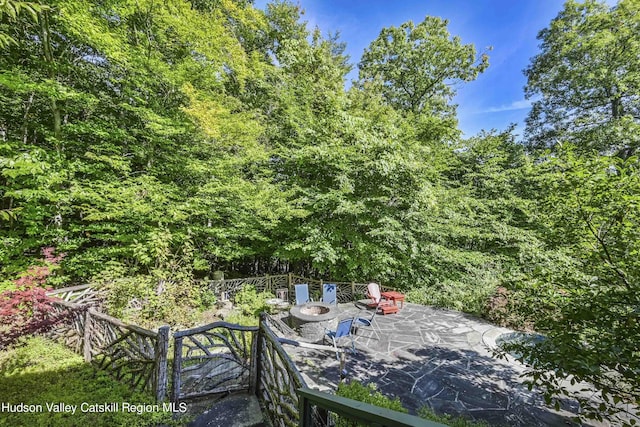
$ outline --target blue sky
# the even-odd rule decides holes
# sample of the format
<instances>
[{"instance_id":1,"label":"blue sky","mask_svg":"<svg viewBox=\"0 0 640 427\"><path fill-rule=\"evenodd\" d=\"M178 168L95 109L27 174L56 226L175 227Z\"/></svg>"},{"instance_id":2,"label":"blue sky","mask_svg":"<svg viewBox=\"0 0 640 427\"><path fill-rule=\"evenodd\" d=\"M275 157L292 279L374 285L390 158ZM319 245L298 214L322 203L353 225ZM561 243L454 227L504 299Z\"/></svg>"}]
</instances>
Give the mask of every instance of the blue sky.
<instances>
[{"instance_id":1,"label":"blue sky","mask_svg":"<svg viewBox=\"0 0 640 427\"><path fill-rule=\"evenodd\" d=\"M364 50L384 27L397 26L411 19L415 23L421 22L426 15L438 16L449 20L449 33L461 37L463 43L473 43L479 53L487 46L492 46L489 68L475 81L459 87L457 97L459 125L466 137L471 136L483 129L504 129L511 123L517 123L516 133L522 134L525 118L529 110L529 103L524 100L524 87L526 79L522 71L538 51L537 33L548 25L562 8L564 0L341 0L293 0L306 11L302 19L307 21L309 30L317 26L325 33L339 31L341 40L347 43L347 51L355 68L349 77L354 80L357 76L357 64ZM264 8L266 0L256 0L255 7Z\"/></svg>"}]
</instances>

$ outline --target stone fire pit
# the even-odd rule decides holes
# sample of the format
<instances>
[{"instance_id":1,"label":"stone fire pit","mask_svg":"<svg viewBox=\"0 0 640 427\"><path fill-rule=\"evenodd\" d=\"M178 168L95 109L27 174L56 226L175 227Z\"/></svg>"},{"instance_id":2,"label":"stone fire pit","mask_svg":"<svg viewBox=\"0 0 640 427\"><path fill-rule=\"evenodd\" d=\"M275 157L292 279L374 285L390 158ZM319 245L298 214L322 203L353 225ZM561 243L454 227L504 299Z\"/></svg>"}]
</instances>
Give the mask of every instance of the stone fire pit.
<instances>
[{"instance_id":1,"label":"stone fire pit","mask_svg":"<svg viewBox=\"0 0 640 427\"><path fill-rule=\"evenodd\" d=\"M310 342L316 342L323 339L325 332L325 328L334 330L337 325L336 317L337 315L337 306L328 304L321 302L310 302L302 305L294 306L290 311L290 315L292 322L292 326L298 330L302 338Z\"/></svg>"}]
</instances>

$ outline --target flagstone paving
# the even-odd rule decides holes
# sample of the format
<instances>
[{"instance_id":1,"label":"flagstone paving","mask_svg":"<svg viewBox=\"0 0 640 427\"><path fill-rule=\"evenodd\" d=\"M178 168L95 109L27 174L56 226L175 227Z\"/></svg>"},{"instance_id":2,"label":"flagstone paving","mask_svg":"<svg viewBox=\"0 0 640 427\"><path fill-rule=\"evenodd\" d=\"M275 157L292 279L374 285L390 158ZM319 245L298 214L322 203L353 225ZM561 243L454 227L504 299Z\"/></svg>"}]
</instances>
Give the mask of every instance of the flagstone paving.
<instances>
[{"instance_id":1,"label":"flagstone paving","mask_svg":"<svg viewBox=\"0 0 640 427\"><path fill-rule=\"evenodd\" d=\"M346 353L346 381L358 381L365 384L374 383L380 392L392 398L398 397L406 408L414 415L422 406L428 406L437 413L464 417L494 425L517 426L560 426L573 425L571 420L578 406L570 400L564 401L560 412L548 408L539 392L528 390L521 377L527 367L514 360L497 359L492 351L498 336L511 330L495 326L475 317L458 312L407 303L397 314L375 317L379 339L370 328L360 328L356 333L356 354ZM335 391L340 380L339 363L334 352L284 345L309 386L323 390ZM339 318L347 318L360 314L367 315L359 305L341 303ZM340 343L347 348L348 337Z\"/></svg>"}]
</instances>

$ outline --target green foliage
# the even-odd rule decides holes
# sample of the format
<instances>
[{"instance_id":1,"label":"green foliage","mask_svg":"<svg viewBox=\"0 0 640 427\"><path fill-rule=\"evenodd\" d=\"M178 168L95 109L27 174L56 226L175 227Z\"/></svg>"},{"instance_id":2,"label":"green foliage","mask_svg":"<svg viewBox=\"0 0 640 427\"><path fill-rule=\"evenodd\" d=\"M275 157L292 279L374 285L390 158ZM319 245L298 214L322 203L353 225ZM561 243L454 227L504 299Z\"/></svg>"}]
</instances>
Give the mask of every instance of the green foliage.
<instances>
[{"instance_id":1,"label":"green foliage","mask_svg":"<svg viewBox=\"0 0 640 427\"><path fill-rule=\"evenodd\" d=\"M194 266L201 277L207 274L210 261L236 259L256 253L256 243L265 241L265 233L289 215L287 192L272 184L269 171L259 167L268 157L257 113L244 110L239 100L225 93L227 84L242 91L250 69L259 74L266 65L244 51L235 33L227 27L227 17L243 27L246 35L252 26L265 29L266 23L261 14L249 6L223 1L220 9L194 10L184 1L102 3L88 8L80 2L64 1L54 3L45 21L37 27L21 20L16 27L17 43L1 60L0 95L5 106L0 122L6 131L6 142L0 146L0 209L3 227L0 255L3 276L21 270L34 248L54 242L70 255L63 266L67 281L85 281L99 273L110 260L127 266L128 274L147 274L150 251L142 247L157 240L162 233L171 232L170 250L177 251L187 235L197 243ZM44 50L32 40L45 40Z\"/></svg>"},{"instance_id":2,"label":"green foliage","mask_svg":"<svg viewBox=\"0 0 640 427\"><path fill-rule=\"evenodd\" d=\"M159 280L155 276L135 276L115 279L104 284L107 291L107 310L109 314L127 321L144 326L154 326L159 323L173 325L192 326L197 319L197 305L194 301L194 288L190 282L176 282L169 280Z\"/></svg>"},{"instance_id":3,"label":"green foliage","mask_svg":"<svg viewBox=\"0 0 640 427\"><path fill-rule=\"evenodd\" d=\"M36 337L29 340L26 345L12 350L0 352L0 387L4 401L14 404L20 403L31 404L61 403L78 406L76 413L58 413L45 411L38 413L18 413L4 412L0 420L0 426L32 425L37 426L63 426L76 425L115 426L174 425L171 412L149 412L140 414L122 411L101 413L81 412L80 405L84 402L91 404L101 404L112 402L129 402L133 404L154 404L155 400L150 396L130 391L128 386L120 383L101 371L95 371L91 365L84 363L82 358L60 344Z\"/></svg>"},{"instance_id":4,"label":"green foliage","mask_svg":"<svg viewBox=\"0 0 640 427\"><path fill-rule=\"evenodd\" d=\"M234 308L229 314L224 317L225 322L233 323L248 326L257 326L259 323L259 315L263 312L269 312L270 306L265 302L269 299L275 298L273 294L267 291L257 292L256 288L252 285L246 285L234 295Z\"/></svg>"},{"instance_id":5,"label":"green foliage","mask_svg":"<svg viewBox=\"0 0 640 427\"><path fill-rule=\"evenodd\" d=\"M541 52L532 59L532 64L524 71L527 77L526 96L534 100L532 109L527 120L527 141L530 146L540 148L560 146L566 140L573 142L580 151L587 153L594 149L603 152L619 152L621 156L627 157L637 151L640 141L640 127L638 119L640 115L640 102L637 95L640 91L640 41L637 36L640 31L640 4L635 0L620 0L616 6L610 7L605 3L594 0L579 2L571 0L565 3L564 8L550 24L538 34L538 38L541 42Z\"/></svg>"},{"instance_id":6,"label":"green foliage","mask_svg":"<svg viewBox=\"0 0 640 427\"><path fill-rule=\"evenodd\" d=\"M453 427L489 427L488 423L471 421L461 417L456 417L449 415L436 415L429 407L425 406L420 408L418 412L418 416L428 420L437 422Z\"/></svg>"},{"instance_id":7,"label":"green foliage","mask_svg":"<svg viewBox=\"0 0 640 427\"><path fill-rule=\"evenodd\" d=\"M415 268L423 273L409 283L409 298L415 302L452 308L481 315L487 315L487 303L498 287L511 285L513 277L518 276L524 266L521 260L521 252L528 247L540 246L539 238L534 231L538 225L535 216L535 202L530 191L534 184L531 160L526 158L521 146L515 143L511 130L500 133L484 133L457 144L455 155L446 159L447 167L443 172L447 179L434 193L434 199L422 214L420 227L421 245Z\"/></svg>"},{"instance_id":8,"label":"green foliage","mask_svg":"<svg viewBox=\"0 0 640 427\"><path fill-rule=\"evenodd\" d=\"M215 302L215 296L205 282L195 280L193 274L195 264L193 249L187 237L179 253L172 253L170 246L172 236L167 231L154 236L153 240L146 245L137 244L135 248L135 255L141 264L148 266L149 274L132 275L127 276L125 267L117 263L112 263L99 275L94 278L94 282L107 290L107 307L109 314L142 325L156 326L162 324L187 327L192 326L197 322L200 311L210 308Z\"/></svg>"},{"instance_id":9,"label":"green foliage","mask_svg":"<svg viewBox=\"0 0 640 427\"><path fill-rule=\"evenodd\" d=\"M160 278L154 275L142 275L129 277L120 277L104 284L108 292L107 307L109 314L143 326L157 326L161 324L166 324L174 326L189 327L197 323L201 311L210 308L215 302L215 296L201 283L197 283L191 280L181 280L177 278Z\"/></svg>"},{"instance_id":10,"label":"green foliage","mask_svg":"<svg viewBox=\"0 0 640 427\"><path fill-rule=\"evenodd\" d=\"M253 315L246 315L239 311L233 311L226 316L225 315L224 321L229 323L236 324L244 326L259 326L259 318Z\"/></svg>"},{"instance_id":11,"label":"green foliage","mask_svg":"<svg viewBox=\"0 0 640 427\"><path fill-rule=\"evenodd\" d=\"M464 280L456 281L446 280L438 281L436 285L428 286L418 286L407 291L407 297L411 302L419 304L448 308L473 314L482 315L486 313L486 309L487 302L495 290L500 280L494 276L495 272L485 272L484 275L469 274Z\"/></svg>"},{"instance_id":12,"label":"green foliage","mask_svg":"<svg viewBox=\"0 0 640 427\"><path fill-rule=\"evenodd\" d=\"M272 293L266 291L258 293L254 286L250 285L246 285L234 295L234 304L240 311L243 316L251 316L257 318L261 312L268 311L268 307L266 301L275 297Z\"/></svg>"},{"instance_id":13,"label":"green foliage","mask_svg":"<svg viewBox=\"0 0 640 427\"><path fill-rule=\"evenodd\" d=\"M519 297L523 299L519 309L525 316L535 320L535 328L548 337L541 345L533 347L516 346L526 360L533 360L532 382L545 387L549 402L568 395L580 400L584 417L599 419L606 418L623 424L628 412L638 415L640 382L637 373L640 368L637 343L640 339L640 325L638 321L640 266L636 253L640 252L640 217L639 212L640 177L637 157L621 158L596 155L577 157L571 150L540 166L545 169L546 195L542 210L545 224L545 239L549 247L546 251L526 254L530 269L518 284ZM585 381L594 387L597 398L592 400L569 389L564 379L573 383Z\"/></svg>"},{"instance_id":14,"label":"green foliage","mask_svg":"<svg viewBox=\"0 0 640 427\"><path fill-rule=\"evenodd\" d=\"M0 4L0 20L6 17L6 19L10 22L16 21L21 15L27 15L32 21L37 22L39 17L39 13L48 9L47 7L37 3L12 0L3 0ZM3 31L0 31L0 49L6 48L11 44L17 44L16 40Z\"/></svg>"},{"instance_id":15,"label":"green foliage","mask_svg":"<svg viewBox=\"0 0 640 427\"><path fill-rule=\"evenodd\" d=\"M387 102L398 110L435 116L452 111L454 107L449 104L455 93L453 86L457 83L473 80L488 67L488 57L485 53L478 59L473 44L463 45L459 37L451 37L447 29L448 21L437 17L427 16L424 21L416 25L411 20L398 27L384 28L378 37L365 51L359 65L361 85L379 91Z\"/></svg>"},{"instance_id":16,"label":"green foliage","mask_svg":"<svg viewBox=\"0 0 640 427\"><path fill-rule=\"evenodd\" d=\"M374 384L364 385L359 382L353 381L348 383L340 383L336 392L336 395L381 407L401 412L408 413L407 409L403 407L398 398L391 399L377 391ZM463 418L446 415L439 416L432 412L426 405L419 410L418 415L422 418L437 422L454 427L484 427L488 424L482 423L471 422ZM342 426L351 426L362 425L347 419L338 419L335 425Z\"/></svg>"},{"instance_id":17,"label":"green foliage","mask_svg":"<svg viewBox=\"0 0 640 427\"><path fill-rule=\"evenodd\" d=\"M398 398L390 399L375 389L375 384L364 385L359 382L354 381L347 383L340 383L336 392L336 395L381 407L405 413L408 412L402 405ZM354 426L358 426L362 424L346 419L336 419L336 425L341 427Z\"/></svg>"}]
</instances>

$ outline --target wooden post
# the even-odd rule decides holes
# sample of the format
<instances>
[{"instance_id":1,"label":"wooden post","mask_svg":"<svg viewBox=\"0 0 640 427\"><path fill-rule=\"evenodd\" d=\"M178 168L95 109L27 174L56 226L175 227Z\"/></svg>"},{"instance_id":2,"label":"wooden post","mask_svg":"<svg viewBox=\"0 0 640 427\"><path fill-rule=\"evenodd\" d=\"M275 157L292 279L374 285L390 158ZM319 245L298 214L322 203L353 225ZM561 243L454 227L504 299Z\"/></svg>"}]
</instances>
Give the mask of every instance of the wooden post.
<instances>
[{"instance_id":1,"label":"wooden post","mask_svg":"<svg viewBox=\"0 0 640 427\"><path fill-rule=\"evenodd\" d=\"M299 394L299 427L308 427L313 425L313 419L311 407L309 400L306 396Z\"/></svg>"},{"instance_id":2,"label":"wooden post","mask_svg":"<svg viewBox=\"0 0 640 427\"><path fill-rule=\"evenodd\" d=\"M92 324L91 316L90 311L92 309L87 309L84 314L83 352L84 360L88 363L92 361L91 348Z\"/></svg>"},{"instance_id":3,"label":"wooden post","mask_svg":"<svg viewBox=\"0 0 640 427\"><path fill-rule=\"evenodd\" d=\"M356 296L355 287L355 282L353 281L351 281L351 299L354 300L355 300L355 294Z\"/></svg>"},{"instance_id":4,"label":"wooden post","mask_svg":"<svg viewBox=\"0 0 640 427\"><path fill-rule=\"evenodd\" d=\"M339 367L340 371L339 376L339 384L343 382L347 375L346 366L346 352L342 352L340 355L339 360Z\"/></svg>"},{"instance_id":5,"label":"wooden post","mask_svg":"<svg viewBox=\"0 0 640 427\"><path fill-rule=\"evenodd\" d=\"M180 389L180 378L182 351L182 337L177 337L179 338L174 338L174 358L173 362L172 383L171 401L176 403L179 401Z\"/></svg>"},{"instance_id":6,"label":"wooden post","mask_svg":"<svg viewBox=\"0 0 640 427\"><path fill-rule=\"evenodd\" d=\"M265 327L266 317L264 312L260 314L258 329L253 335L251 350L252 354L251 361L250 388L248 393L258 395L260 391L260 379L261 373L260 368L262 355L261 354L263 335L262 329Z\"/></svg>"},{"instance_id":7,"label":"wooden post","mask_svg":"<svg viewBox=\"0 0 640 427\"><path fill-rule=\"evenodd\" d=\"M287 278L288 295L290 299L293 294L293 287L292 289L293 281L292 273L288 273ZM290 300L289 302L291 302Z\"/></svg>"},{"instance_id":8,"label":"wooden post","mask_svg":"<svg viewBox=\"0 0 640 427\"><path fill-rule=\"evenodd\" d=\"M170 326L163 326L159 328L157 338L155 352L155 358L154 362L155 366L154 379L154 388L155 396L157 401L162 401L166 398L168 379L168 358L169 336Z\"/></svg>"},{"instance_id":9,"label":"wooden post","mask_svg":"<svg viewBox=\"0 0 640 427\"><path fill-rule=\"evenodd\" d=\"M271 281L268 273L267 275L266 273L265 278L265 291L271 291Z\"/></svg>"}]
</instances>

